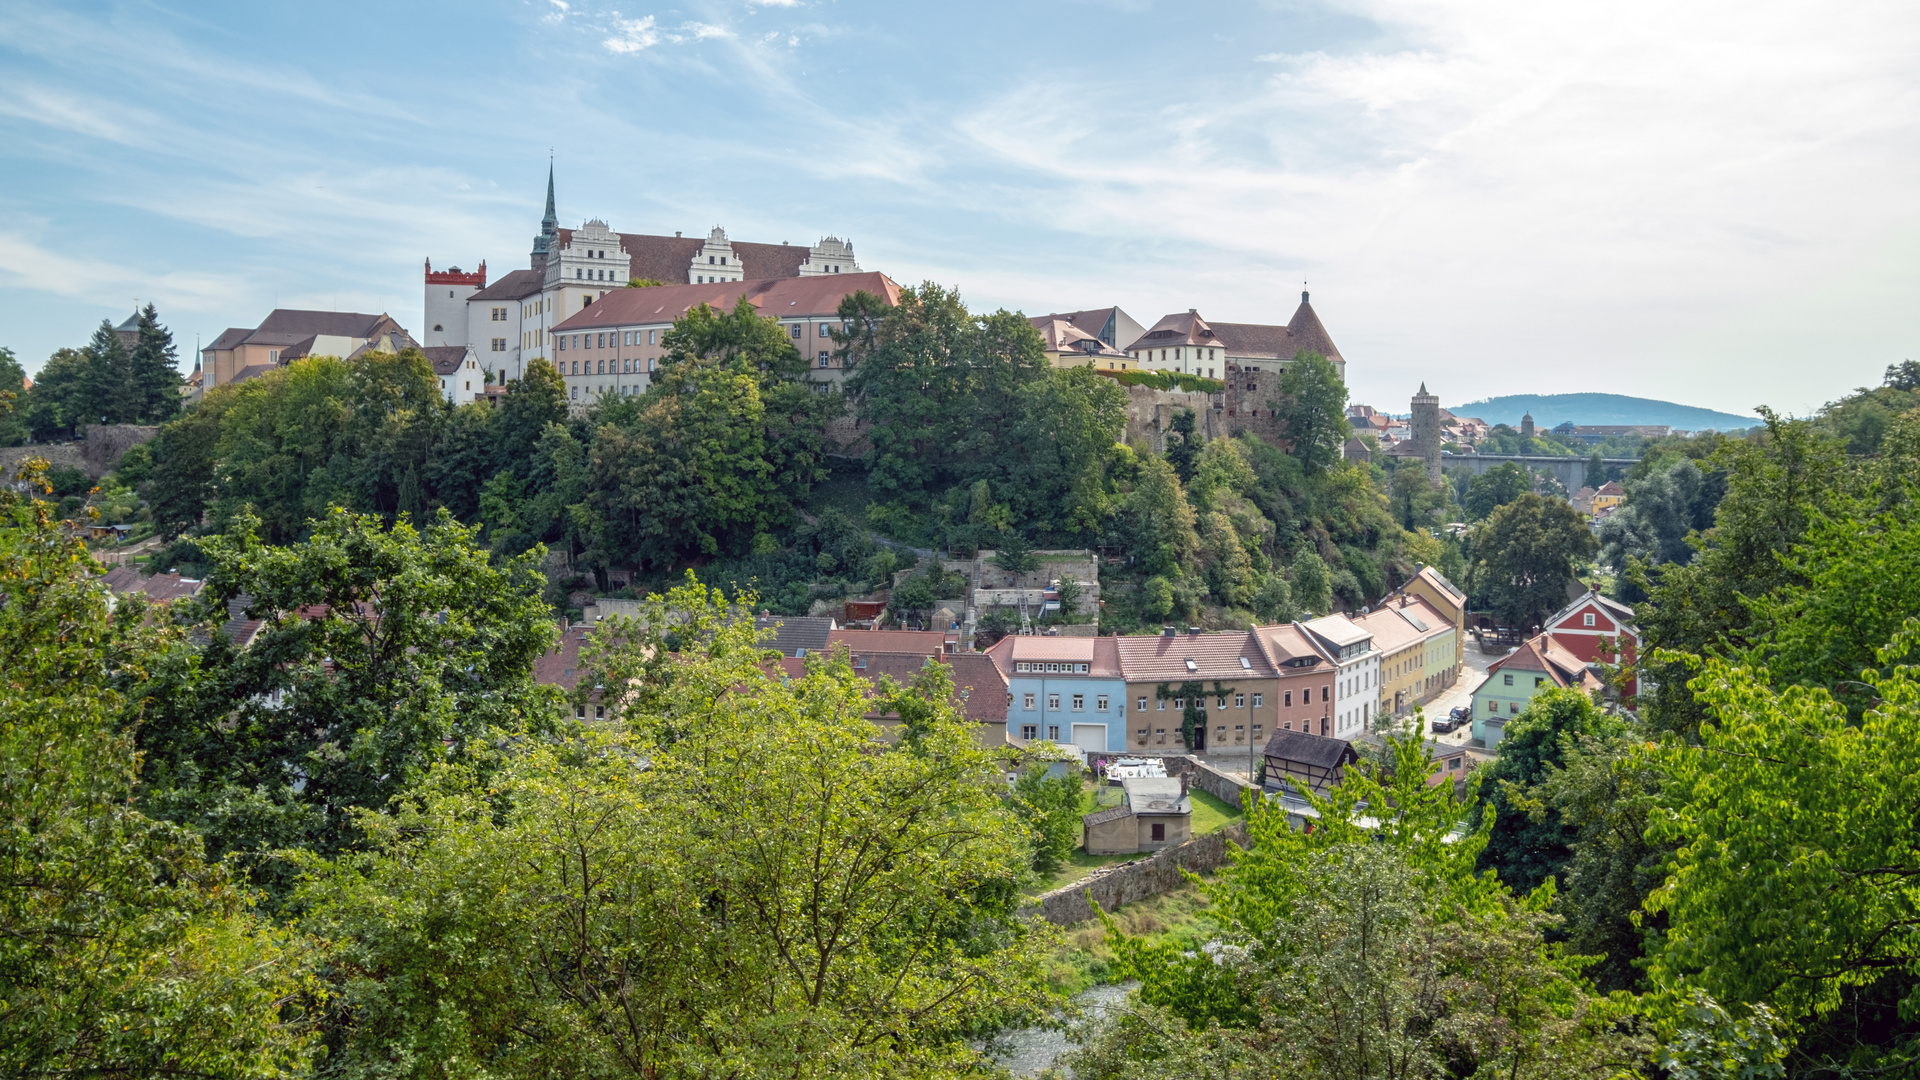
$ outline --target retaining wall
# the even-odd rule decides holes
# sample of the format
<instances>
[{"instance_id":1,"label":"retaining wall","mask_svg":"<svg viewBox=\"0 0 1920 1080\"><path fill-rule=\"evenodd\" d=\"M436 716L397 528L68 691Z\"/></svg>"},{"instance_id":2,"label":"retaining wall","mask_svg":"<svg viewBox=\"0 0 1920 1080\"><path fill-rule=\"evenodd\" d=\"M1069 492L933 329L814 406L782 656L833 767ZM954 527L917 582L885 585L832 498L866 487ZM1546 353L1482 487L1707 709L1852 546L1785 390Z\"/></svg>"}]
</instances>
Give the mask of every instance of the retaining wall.
<instances>
[{"instance_id":1,"label":"retaining wall","mask_svg":"<svg viewBox=\"0 0 1920 1080\"><path fill-rule=\"evenodd\" d=\"M113 424L109 425L87 425L84 430L85 437L82 452L89 475L97 479L116 467L123 456L130 447L152 441L160 427L152 425Z\"/></svg>"},{"instance_id":2,"label":"retaining wall","mask_svg":"<svg viewBox=\"0 0 1920 1080\"><path fill-rule=\"evenodd\" d=\"M1229 846L1248 847L1248 833L1243 821L1141 859L1096 871L1092 877L1041 895L1022 908L1020 912L1064 927L1096 917L1088 898L1106 912L1117 907L1171 891L1186 883L1182 871L1203 874L1215 870L1229 862Z\"/></svg>"}]
</instances>

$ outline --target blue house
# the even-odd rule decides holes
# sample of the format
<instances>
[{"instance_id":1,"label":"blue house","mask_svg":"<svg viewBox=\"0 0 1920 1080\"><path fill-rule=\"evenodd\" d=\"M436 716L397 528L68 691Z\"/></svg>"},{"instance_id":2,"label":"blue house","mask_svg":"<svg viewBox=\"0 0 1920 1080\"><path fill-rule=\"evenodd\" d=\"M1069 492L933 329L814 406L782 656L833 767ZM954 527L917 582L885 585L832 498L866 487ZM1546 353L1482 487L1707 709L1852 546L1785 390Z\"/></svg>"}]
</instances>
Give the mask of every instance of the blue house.
<instances>
[{"instance_id":1,"label":"blue house","mask_svg":"<svg viewBox=\"0 0 1920 1080\"><path fill-rule=\"evenodd\" d=\"M1120 669L1116 639L1110 637L1016 636L1007 636L986 651L1008 681L1007 741L1017 746L1039 740L1073 745L1090 754L1116 754L1126 751L1126 685Z\"/></svg>"}]
</instances>

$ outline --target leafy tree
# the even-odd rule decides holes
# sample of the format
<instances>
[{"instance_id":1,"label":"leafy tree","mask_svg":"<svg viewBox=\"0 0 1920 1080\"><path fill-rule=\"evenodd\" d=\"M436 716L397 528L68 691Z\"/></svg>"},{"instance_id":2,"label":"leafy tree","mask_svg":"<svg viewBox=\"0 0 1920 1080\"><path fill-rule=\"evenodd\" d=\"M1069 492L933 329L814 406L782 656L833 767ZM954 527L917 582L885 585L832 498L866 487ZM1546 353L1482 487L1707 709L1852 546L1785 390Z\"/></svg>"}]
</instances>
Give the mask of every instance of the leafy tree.
<instances>
[{"instance_id":1,"label":"leafy tree","mask_svg":"<svg viewBox=\"0 0 1920 1080\"><path fill-rule=\"evenodd\" d=\"M1884 385L1889 388L1906 391L1920 391L1920 362L1909 359L1895 365L1889 365L1885 372Z\"/></svg>"},{"instance_id":2,"label":"leafy tree","mask_svg":"<svg viewBox=\"0 0 1920 1080\"><path fill-rule=\"evenodd\" d=\"M1253 609L1262 624L1290 623L1299 617L1299 612L1295 605L1291 588L1286 578L1276 572L1263 575L1253 600Z\"/></svg>"},{"instance_id":3,"label":"leafy tree","mask_svg":"<svg viewBox=\"0 0 1920 1080\"><path fill-rule=\"evenodd\" d=\"M266 547L244 514L230 533L200 541L213 566L198 606L183 615L213 629L205 646L157 674L151 690L155 711L137 731L147 766L140 803L159 816L194 826L219 856L233 851L251 859L285 846L335 853L359 836L352 808L380 809L438 762L477 763L501 737L548 730L556 712L552 695L533 681L533 664L553 643L537 567L540 552L496 564L473 545L474 532L443 514L420 528L336 509L314 524L311 538L290 547ZM231 612L259 622L257 637L240 644L216 628ZM260 878L280 889L285 867L260 863Z\"/></svg>"},{"instance_id":4,"label":"leafy tree","mask_svg":"<svg viewBox=\"0 0 1920 1080\"><path fill-rule=\"evenodd\" d=\"M1029 853L996 765L945 701L934 703L917 744L879 745L868 684L839 659L811 658L801 679L766 664L751 623L714 590L677 588L639 624L620 620L601 627L592 681L613 688L607 723L554 742L533 742L483 785L445 764L390 816L364 815L371 842L332 867L317 866L300 899L307 923L340 944L329 1067L344 1076L445 1075L447 1062L482 1064L491 1076L699 1077L703 1076L954 1075L981 1060L961 1039L982 1022L1033 1015L1043 999L1036 955L1050 938L1023 928L1014 915Z\"/></svg>"},{"instance_id":5,"label":"leafy tree","mask_svg":"<svg viewBox=\"0 0 1920 1080\"><path fill-rule=\"evenodd\" d=\"M1572 856L1571 847L1579 835L1575 827L1563 820L1557 808L1543 803L1536 788L1565 764L1565 756L1574 740L1583 737L1608 737L1624 733L1621 723L1601 713L1586 693L1569 689L1551 689L1535 695L1524 711L1509 724L1497 758L1484 768L1483 811L1493 816L1493 827L1481 856L1481 867L1492 869L1517 892L1531 892L1551 877L1558 877Z\"/></svg>"},{"instance_id":6,"label":"leafy tree","mask_svg":"<svg viewBox=\"0 0 1920 1080\"><path fill-rule=\"evenodd\" d=\"M1566 583L1575 576L1577 561L1592 554L1597 544L1585 521L1568 504L1528 492L1496 510L1476 532L1474 581L1488 595L1497 614L1511 625L1533 626L1564 604Z\"/></svg>"},{"instance_id":7,"label":"leafy tree","mask_svg":"<svg viewBox=\"0 0 1920 1080\"><path fill-rule=\"evenodd\" d=\"M1172 418L1165 436L1165 458L1173 465L1175 472L1183 483L1189 482L1193 479L1196 463L1203 441L1196 431L1196 416L1192 409L1180 409Z\"/></svg>"},{"instance_id":8,"label":"leafy tree","mask_svg":"<svg viewBox=\"0 0 1920 1080\"><path fill-rule=\"evenodd\" d=\"M1278 384L1282 399L1270 404L1283 422L1290 453L1298 459L1309 474L1328 468L1339 461L1350 428L1346 420L1347 389L1333 365L1317 353L1302 351L1285 369Z\"/></svg>"},{"instance_id":9,"label":"leafy tree","mask_svg":"<svg viewBox=\"0 0 1920 1080\"><path fill-rule=\"evenodd\" d=\"M1463 503L1472 520L1483 520L1499 508L1512 502L1531 490L1534 482L1526 470L1512 462L1504 462L1473 479L1469 484Z\"/></svg>"},{"instance_id":10,"label":"leafy tree","mask_svg":"<svg viewBox=\"0 0 1920 1080\"><path fill-rule=\"evenodd\" d=\"M1596 450L1589 458L1587 462L1584 480L1586 486L1596 489L1602 487L1608 482L1607 473L1601 454Z\"/></svg>"},{"instance_id":11,"label":"leafy tree","mask_svg":"<svg viewBox=\"0 0 1920 1080\"><path fill-rule=\"evenodd\" d=\"M25 400L22 417L34 439L41 441L72 436L77 424L85 422L91 408L90 361L87 352L78 349L64 348L55 352L41 368Z\"/></svg>"},{"instance_id":12,"label":"leafy tree","mask_svg":"<svg viewBox=\"0 0 1920 1080\"><path fill-rule=\"evenodd\" d=\"M1150 616L1156 618L1164 618L1171 614L1175 608L1176 598L1172 584L1166 577L1157 575L1147 579L1142 585L1142 599L1145 612Z\"/></svg>"},{"instance_id":13,"label":"leafy tree","mask_svg":"<svg viewBox=\"0 0 1920 1080\"><path fill-rule=\"evenodd\" d=\"M1629 481L1625 502L1600 524L1601 560L1626 573L1635 559L1649 565L1690 561L1694 550L1688 539L1694 532L1712 528L1714 510L1724 493L1724 476L1703 472L1692 459L1678 458L1666 468Z\"/></svg>"},{"instance_id":14,"label":"leafy tree","mask_svg":"<svg viewBox=\"0 0 1920 1080\"><path fill-rule=\"evenodd\" d=\"M0 346L0 446L17 446L25 442L29 435L28 427L20 417L25 405L25 373L12 351Z\"/></svg>"},{"instance_id":15,"label":"leafy tree","mask_svg":"<svg viewBox=\"0 0 1920 1080\"><path fill-rule=\"evenodd\" d=\"M1225 514L1216 511L1201 518L1202 558L1209 590L1224 606L1243 609L1251 607L1257 582L1251 559L1232 523Z\"/></svg>"},{"instance_id":16,"label":"leafy tree","mask_svg":"<svg viewBox=\"0 0 1920 1080\"><path fill-rule=\"evenodd\" d=\"M1295 558L1291 571L1291 586L1294 600L1304 614L1324 614L1330 613L1332 606L1331 576L1326 564L1317 553L1306 549Z\"/></svg>"},{"instance_id":17,"label":"leafy tree","mask_svg":"<svg viewBox=\"0 0 1920 1080\"><path fill-rule=\"evenodd\" d=\"M1080 842L1082 830L1082 784L1076 768L1056 777L1049 777L1047 765L1035 763L1022 772L1015 781L1010 797L1018 815L1025 824L1031 838L1033 871L1043 874L1057 873Z\"/></svg>"},{"instance_id":18,"label":"leafy tree","mask_svg":"<svg viewBox=\"0 0 1920 1080\"><path fill-rule=\"evenodd\" d=\"M9 1076L147 1076L278 1077L299 1071L309 1056L302 1010L309 997L307 943L257 918L222 868L207 863L192 832L145 817L131 805L141 759L127 730L140 721L143 703L124 687L151 672L170 642L148 622L138 599L108 609L105 592L87 579L97 569L80 541L63 536L40 502L0 488L0 668L0 823L0 1065Z\"/></svg>"},{"instance_id":19,"label":"leafy tree","mask_svg":"<svg viewBox=\"0 0 1920 1080\"><path fill-rule=\"evenodd\" d=\"M1034 570L1038 565L1038 558L1033 554L1033 550L1019 530L1013 528L1002 536L994 561L998 566L1011 572L1022 573Z\"/></svg>"},{"instance_id":20,"label":"leafy tree","mask_svg":"<svg viewBox=\"0 0 1920 1080\"><path fill-rule=\"evenodd\" d=\"M1393 472L1390 481L1390 496L1395 517L1401 526L1408 529L1425 529L1435 524L1435 514L1446 506L1445 487L1432 484L1421 462L1404 459Z\"/></svg>"},{"instance_id":21,"label":"leafy tree","mask_svg":"<svg viewBox=\"0 0 1920 1080\"><path fill-rule=\"evenodd\" d=\"M1198 555L1199 539L1195 529L1196 517L1171 464L1160 458L1149 458L1141 462L1138 480L1128 498L1126 516L1131 527L1131 540L1135 562L1147 573L1164 576L1178 573L1193 562Z\"/></svg>"},{"instance_id":22,"label":"leafy tree","mask_svg":"<svg viewBox=\"0 0 1920 1080\"><path fill-rule=\"evenodd\" d=\"M230 396L222 394L205 400L200 407L162 427L151 444L154 465L144 491L155 527L163 539L170 540L199 525L206 508L217 492L218 452L223 406Z\"/></svg>"},{"instance_id":23,"label":"leafy tree","mask_svg":"<svg viewBox=\"0 0 1920 1080\"><path fill-rule=\"evenodd\" d=\"M1768 687L1762 672L1708 658L1692 687L1708 711L1698 747L1677 742L1657 751L1684 800L1655 821L1655 835L1679 846L1670 876L1648 903L1670 921L1651 953L1650 978L1660 987L1696 986L1728 1005L1770 1004L1786 1022L1823 1038L1806 1067L1823 1072L1907 1069L1920 1043L1914 1004L1920 994L1915 885L1920 876L1911 791L1920 769L1920 686L1911 667L1865 675L1879 701L1855 723L1844 705L1822 689ZM1911 620L1880 658L1884 663L1920 645L1920 623ZM1881 987L1894 988L1891 1000L1876 996Z\"/></svg>"}]
</instances>

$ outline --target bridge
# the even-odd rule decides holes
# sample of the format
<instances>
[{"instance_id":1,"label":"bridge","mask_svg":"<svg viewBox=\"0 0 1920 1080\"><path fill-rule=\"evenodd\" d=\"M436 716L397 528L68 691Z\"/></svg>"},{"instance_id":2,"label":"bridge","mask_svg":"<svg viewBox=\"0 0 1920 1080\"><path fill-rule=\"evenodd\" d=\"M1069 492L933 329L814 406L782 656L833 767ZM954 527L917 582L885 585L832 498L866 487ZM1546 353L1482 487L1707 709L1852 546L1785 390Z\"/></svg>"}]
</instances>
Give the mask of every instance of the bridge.
<instances>
[{"instance_id":1,"label":"bridge","mask_svg":"<svg viewBox=\"0 0 1920 1080\"><path fill-rule=\"evenodd\" d=\"M1542 472L1554 476L1570 494L1585 485L1586 467L1590 457L1537 455L1451 454L1443 451L1439 460L1443 471L1457 467L1466 467L1476 475L1482 475L1502 464L1511 462L1530 472ZM1601 458L1603 465L1625 469L1638 463L1638 458L1615 458Z\"/></svg>"}]
</instances>

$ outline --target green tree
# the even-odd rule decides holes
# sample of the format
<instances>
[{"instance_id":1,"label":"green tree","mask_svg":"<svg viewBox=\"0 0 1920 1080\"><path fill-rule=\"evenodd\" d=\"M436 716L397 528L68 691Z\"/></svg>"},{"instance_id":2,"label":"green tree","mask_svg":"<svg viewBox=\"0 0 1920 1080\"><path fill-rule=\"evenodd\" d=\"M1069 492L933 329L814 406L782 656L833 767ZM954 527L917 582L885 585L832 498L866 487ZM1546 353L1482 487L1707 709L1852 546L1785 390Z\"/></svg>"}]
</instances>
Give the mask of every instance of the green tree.
<instances>
[{"instance_id":1,"label":"green tree","mask_svg":"<svg viewBox=\"0 0 1920 1080\"><path fill-rule=\"evenodd\" d=\"M1326 564L1317 553L1304 549L1294 560L1291 570L1291 587L1294 600L1304 614L1324 614L1331 612L1332 602L1331 576Z\"/></svg>"},{"instance_id":2,"label":"green tree","mask_svg":"<svg viewBox=\"0 0 1920 1080\"><path fill-rule=\"evenodd\" d=\"M1568 504L1528 492L1496 510L1476 531L1474 545L1474 581L1488 596L1497 614L1511 625L1534 626L1565 603L1567 583L1575 577L1577 561L1593 554L1597 544L1585 521Z\"/></svg>"},{"instance_id":3,"label":"green tree","mask_svg":"<svg viewBox=\"0 0 1920 1080\"><path fill-rule=\"evenodd\" d=\"M1516 500L1523 494L1532 490L1532 479L1524 469L1512 462L1504 462L1472 480L1463 499L1463 505L1473 520L1483 520L1496 510Z\"/></svg>"},{"instance_id":4,"label":"green tree","mask_svg":"<svg viewBox=\"0 0 1920 1080\"><path fill-rule=\"evenodd\" d=\"M707 1077L958 1075L981 1061L962 1039L980 1024L1034 1015L1043 998L1037 954L1051 939L1016 922L1017 888L1030 855L995 762L943 700L930 711L916 745L878 743L868 684L839 659L812 657L799 679L766 665L752 624L717 592L690 586L672 592L639 623L614 620L599 629L592 681L611 688L608 722L555 742L532 742L483 786L445 765L391 816L367 816L370 844L315 873L301 900L308 924L338 944L337 1022L328 1067L343 1076L437 1076L483 1066L489 1076Z\"/></svg>"},{"instance_id":5,"label":"green tree","mask_svg":"<svg viewBox=\"0 0 1920 1080\"><path fill-rule=\"evenodd\" d=\"M1299 617L1299 610L1295 605L1290 584L1280 573L1275 572L1262 575L1253 602L1253 609L1262 624L1290 623Z\"/></svg>"},{"instance_id":6,"label":"green tree","mask_svg":"<svg viewBox=\"0 0 1920 1080\"><path fill-rule=\"evenodd\" d=\"M256 858L283 846L337 852L359 836L353 808L381 809L437 762L474 764L489 757L497 740L547 730L558 710L550 692L533 681L533 665L555 639L540 592L539 552L496 564L473 545L474 531L442 515L420 528L336 509L314 524L311 538L289 547L266 547L243 515L230 533L200 541L213 566L198 607L182 616L206 621L208 644L157 674L150 690L155 710L137 732L147 763L140 803L152 813L196 827L216 854ZM218 627L231 613L259 622L252 641L236 641ZM260 881L283 888L285 866L256 863Z\"/></svg>"},{"instance_id":7,"label":"green tree","mask_svg":"<svg viewBox=\"0 0 1920 1080\"><path fill-rule=\"evenodd\" d=\"M40 369L25 400L22 418L35 440L44 441L72 436L77 424L84 422L91 406L90 391L90 363L86 351L63 347L54 353Z\"/></svg>"},{"instance_id":8,"label":"green tree","mask_svg":"<svg viewBox=\"0 0 1920 1080\"><path fill-rule=\"evenodd\" d=\"M137 598L112 608L89 576L98 570L80 541L63 536L40 502L0 489L0 668L0 824L0 1070L11 1076L155 1076L274 1077L298 1073L308 1058L309 949L304 941L258 918L222 868L207 863L192 832L145 817L131 805L141 763L129 730L140 722L144 703L124 689L162 662L170 637L153 627Z\"/></svg>"},{"instance_id":9,"label":"green tree","mask_svg":"<svg viewBox=\"0 0 1920 1080\"><path fill-rule=\"evenodd\" d=\"M198 408L163 426L150 445L154 466L142 493L149 503L154 526L164 540L171 540L200 524L204 511L218 490L216 482L221 421L225 395L212 396Z\"/></svg>"},{"instance_id":10,"label":"green tree","mask_svg":"<svg viewBox=\"0 0 1920 1080\"><path fill-rule=\"evenodd\" d=\"M1279 381L1280 400L1269 403L1283 423L1290 454L1299 460L1309 474L1327 469L1340 460L1349 429L1346 417L1347 389L1334 366L1318 353L1303 351L1288 364Z\"/></svg>"},{"instance_id":11,"label":"green tree","mask_svg":"<svg viewBox=\"0 0 1920 1080\"><path fill-rule=\"evenodd\" d=\"M83 350L88 365L79 412L75 418L76 430L88 424L136 422L143 414L142 395L134 380L131 354L108 320L102 320L89 343Z\"/></svg>"},{"instance_id":12,"label":"green tree","mask_svg":"<svg viewBox=\"0 0 1920 1080\"><path fill-rule=\"evenodd\" d=\"M1596 450L1587 461L1584 480L1585 486L1598 489L1607 483L1607 471L1600 453Z\"/></svg>"},{"instance_id":13,"label":"green tree","mask_svg":"<svg viewBox=\"0 0 1920 1080\"><path fill-rule=\"evenodd\" d=\"M1192 409L1180 409L1172 418L1165 436L1165 456L1183 483L1191 481L1194 475L1195 467L1203 441L1196 431L1196 416Z\"/></svg>"},{"instance_id":14,"label":"green tree","mask_svg":"<svg viewBox=\"0 0 1920 1080\"><path fill-rule=\"evenodd\" d=\"M1172 465L1163 458L1147 458L1141 462L1138 479L1127 499L1126 517L1130 526L1131 545L1136 564L1149 574L1172 575L1180 573L1196 559L1200 541L1195 530L1196 517Z\"/></svg>"},{"instance_id":15,"label":"green tree","mask_svg":"<svg viewBox=\"0 0 1920 1080\"><path fill-rule=\"evenodd\" d=\"M0 447L21 445L29 437L29 430L22 417L26 403L25 374L12 350L0 346Z\"/></svg>"},{"instance_id":16,"label":"green tree","mask_svg":"<svg viewBox=\"0 0 1920 1080\"><path fill-rule=\"evenodd\" d=\"M1539 787L1565 765L1565 755L1575 740L1584 737L1605 738L1625 733L1621 722L1599 712L1588 695L1578 690L1554 689L1537 694L1509 725L1501 741L1499 756L1483 769L1485 782L1481 790L1483 812L1493 816L1493 827L1481 856L1481 867L1496 870L1502 880L1519 893L1531 892L1551 877L1559 877L1572 856L1571 846L1580 835L1574 826L1564 821L1557 808L1544 802Z\"/></svg>"},{"instance_id":17,"label":"green tree","mask_svg":"<svg viewBox=\"0 0 1920 1080\"><path fill-rule=\"evenodd\" d=\"M1866 676L1879 701L1855 722L1844 705L1822 689L1768 687L1763 672L1708 658L1692 688L1708 711L1698 747L1676 741L1656 751L1684 798L1654 821L1655 836L1678 845L1671 873L1647 905L1670 921L1651 952L1650 980L1671 992L1696 986L1729 1005L1769 1004L1802 1034L1807 1069L1826 1072L1906 1069L1920 1046L1920 1027L1912 1003L1920 999L1920 913L1915 912L1920 855L1913 826L1913 778L1920 773L1920 686L1911 667ZM1911 620L1880 659L1887 661L1920 645L1920 623Z\"/></svg>"},{"instance_id":18,"label":"green tree","mask_svg":"<svg viewBox=\"0 0 1920 1080\"><path fill-rule=\"evenodd\" d=\"M1031 867L1037 873L1050 874L1057 872L1080 843L1082 828L1082 785L1077 767L1056 777L1049 777L1046 764L1033 764L1018 775L1009 798L1031 837Z\"/></svg>"},{"instance_id":19,"label":"green tree","mask_svg":"<svg viewBox=\"0 0 1920 1080\"><path fill-rule=\"evenodd\" d=\"M138 337L129 357L129 377L135 402L132 419L136 422L148 424L164 423L179 414L181 401L179 390L181 383L176 349L170 331L159 323L155 306L150 302L138 315Z\"/></svg>"}]
</instances>

